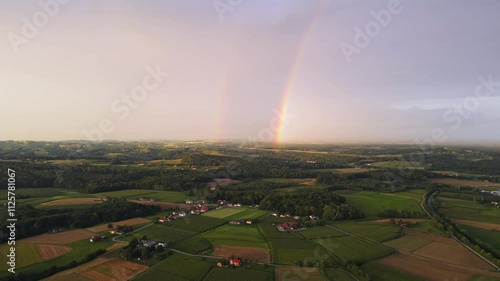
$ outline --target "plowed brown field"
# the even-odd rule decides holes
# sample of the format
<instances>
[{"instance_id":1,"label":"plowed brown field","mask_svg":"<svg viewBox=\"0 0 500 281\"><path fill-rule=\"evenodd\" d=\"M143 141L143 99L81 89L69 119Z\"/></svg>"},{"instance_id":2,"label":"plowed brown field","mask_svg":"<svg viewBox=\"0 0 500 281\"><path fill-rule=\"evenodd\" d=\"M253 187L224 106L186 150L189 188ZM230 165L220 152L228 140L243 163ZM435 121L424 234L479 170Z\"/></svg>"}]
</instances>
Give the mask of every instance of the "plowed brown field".
<instances>
[{"instance_id":1,"label":"plowed brown field","mask_svg":"<svg viewBox=\"0 0 500 281\"><path fill-rule=\"evenodd\" d=\"M68 199L62 199L46 202L39 205L43 205L69 205L80 205L95 204L99 204L103 202L98 198L70 198Z\"/></svg>"},{"instance_id":2,"label":"plowed brown field","mask_svg":"<svg viewBox=\"0 0 500 281\"><path fill-rule=\"evenodd\" d=\"M85 239L85 238L89 238L96 235L88 230L78 229L77 230L73 230L52 234L44 234L22 239L18 242L30 243L43 244L49 244L62 245L74 242Z\"/></svg>"},{"instance_id":3,"label":"plowed brown field","mask_svg":"<svg viewBox=\"0 0 500 281\"><path fill-rule=\"evenodd\" d=\"M113 226L122 225L126 225L130 226L145 223L149 222L151 221L141 218L132 218L134 219L122 220L124 221L112 222ZM95 232L99 232L108 230L108 224L104 224L96 226L86 229Z\"/></svg>"},{"instance_id":4,"label":"plowed brown field","mask_svg":"<svg viewBox=\"0 0 500 281\"><path fill-rule=\"evenodd\" d=\"M259 262L270 263L270 253L268 249L254 248L239 247L225 246L218 246L214 247L214 251L212 255L214 256L227 257L233 255L242 259L253 261L257 260Z\"/></svg>"},{"instance_id":5,"label":"plowed brown field","mask_svg":"<svg viewBox=\"0 0 500 281\"><path fill-rule=\"evenodd\" d=\"M72 248L65 246L57 245L37 244L36 247L38 251L40 256L43 260L47 260L52 259L56 257L61 256L72 251Z\"/></svg>"}]
</instances>

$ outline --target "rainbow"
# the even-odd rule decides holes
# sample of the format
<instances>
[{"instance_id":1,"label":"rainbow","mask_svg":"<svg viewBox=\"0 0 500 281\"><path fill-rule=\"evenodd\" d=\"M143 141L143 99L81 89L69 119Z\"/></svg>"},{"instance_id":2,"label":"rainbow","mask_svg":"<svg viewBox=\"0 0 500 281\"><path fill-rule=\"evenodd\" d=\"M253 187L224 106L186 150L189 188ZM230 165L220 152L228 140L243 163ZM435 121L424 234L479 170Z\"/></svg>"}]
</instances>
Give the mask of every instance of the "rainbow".
<instances>
[{"instance_id":1,"label":"rainbow","mask_svg":"<svg viewBox=\"0 0 500 281\"><path fill-rule=\"evenodd\" d=\"M275 146L279 146L281 142L283 134L285 123L285 119L288 107L289 101L290 96L293 91L294 83L299 71L306 49L308 43L311 35L315 28L321 16L324 12L328 6L329 1L321 0L315 11L311 20L306 28L297 48L292 64L288 73L284 88L281 96L279 109L280 119L279 125L275 133L274 144Z\"/></svg>"}]
</instances>

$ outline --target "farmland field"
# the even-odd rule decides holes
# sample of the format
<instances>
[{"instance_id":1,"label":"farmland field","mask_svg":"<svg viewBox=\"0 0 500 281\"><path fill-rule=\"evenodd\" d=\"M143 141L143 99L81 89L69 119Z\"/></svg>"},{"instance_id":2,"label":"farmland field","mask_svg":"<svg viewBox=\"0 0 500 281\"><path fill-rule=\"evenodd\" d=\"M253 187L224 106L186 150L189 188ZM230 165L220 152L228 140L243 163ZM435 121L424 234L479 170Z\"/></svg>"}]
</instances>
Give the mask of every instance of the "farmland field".
<instances>
[{"instance_id":1,"label":"farmland field","mask_svg":"<svg viewBox=\"0 0 500 281\"><path fill-rule=\"evenodd\" d=\"M319 244L324 246L329 252L343 261L366 261L386 256L392 253L394 251L392 249L383 245L378 245L369 243L354 237L348 236L343 236L330 239L328 243L320 239L314 240Z\"/></svg>"},{"instance_id":2,"label":"farmland field","mask_svg":"<svg viewBox=\"0 0 500 281\"><path fill-rule=\"evenodd\" d=\"M51 206L70 205L78 205L99 204L104 202L102 201L97 198L70 198L66 199L60 199L47 202L46 202L39 205L46 206Z\"/></svg>"},{"instance_id":3,"label":"farmland field","mask_svg":"<svg viewBox=\"0 0 500 281\"><path fill-rule=\"evenodd\" d=\"M471 268L475 268L487 270L491 270L494 268L492 266L481 259L464 247L458 244L452 245L444 243L437 242L433 242L420 248L413 252L414 254L435 260L442 261L448 263Z\"/></svg>"},{"instance_id":4,"label":"farmland field","mask_svg":"<svg viewBox=\"0 0 500 281\"><path fill-rule=\"evenodd\" d=\"M148 267L135 263L130 262L115 258L109 260L87 269L79 273L79 275L86 277L90 279L99 281L118 280L127 280L148 269Z\"/></svg>"},{"instance_id":5,"label":"farmland field","mask_svg":"<svg viewBox=\"0 0 500 281\"><path fill-rule=\"evenodd\" d=\"M178 254L174 254L174 255L164 260L157 264L149 270L138 276L133 280L144 280L148 281L157 280L182 280L201 281L211 268L216 265L216 260L212 259L205 260L201 258L190 257Z\"/></svg>"},{"instance_id":6,"label":"farmland field","mask_svg":"<svg viewBox=\"0 0 500 281\"><path fill-rule=\"evenodd\" d=\"M213 230L207 233L204 233L201 237L206 239L214 246L232 246L245 247L266 248L268 247L265 239L260 233L256 226L242 225L224 225Z\"/></svg>"},{"instance_id":7,"label":"farmland field","mask_svg":"<svg viewBox=\"0 0 500 281\"><path fill-rule=\"evenodd\" d=\"M29 243L46 244L53 244L62 245L70 243L94 236L95 234L87 230L77 229L78 230L73 230L61 232L53 234L43 234L26 238L19 240L19 242Z\"/></svg>"},{"instance_id":8,"label":"farmland field","mask_svg":"<svg viewBox=\"0 0 500 281\"><path fill-rule=\"evenodd\" d=\"M328 281L328 279L324 277L319 269L315 268L295 268L277 267L275 274L276 278L274 279L277 281L299 280L316 281ZM335 271L334 274L338 276L339 271ZM344 280L338 279L333 279L336 280L342 281ZM346 281L351 281L351 279L346 279Z\"/></svg>"},{"instance_id":9,"label":"farmland field","mask_svg":"<svg viewBox=\"0 0 500 281\"><path fill-rule=\"evenodd\" d=\"M461 227L465 229L469 234L491 245L497 249L500 250L500 232L498 231L489 230L475 227L466 225L461 225Z\"/></svg>"},{"instance_id":10,"label":"farmland field","mask_svg":"<svg viewBox=\"0 0 500 281\"><path fill-rule=\"evenodd\" d=\"M345 231L367 239L379 242L381 242L396 238L396 237L400 236L401 228L398 226L390 224L386 224L363 222L348 222L344 223L336 223L332 225Z\"/></svg>"},{"instance_id":11,"label":"farmland field","mask_svg":"<svg viewBox=\"0 0 500 281\"><path fill-rule=\"evenodd\" d=\"M317 227L313 227L301 232L301 234L305 237L309 239L319 238L336 237L340 236L344 236L347 235L339 231L326 226L319 226Z\"/></svg>"},{"instance_id":12,"label":"farmland field","mask_svg":"<svg viewBox=\"0 0 500 281\"><path fill-rule=\"evenodd\" d=\"M63 195L64 193L65 192L58 190L60 189L52 188L17 188L15 193L17 198L15 199L30 198L52 197L54 196ZM0 195L0 199L6 199L7 197L7 193L4 193Z\"/></svg>"},{"instance_id":13,"label":"farmland field","mask_svg":"<svg viewBox=\"0 0 500 281\"><path fill-rule=\"evenodd\" d=\"M417 237L406 235L405 236L386 242L383 244L392 247L404 252L412 252L432 242L433 241Z\"/></svg>"},{"instance_id":14,"label":"farmland field","mask_svg":"<svg viewBox=\"0 0 500 281\"><path fill-rule=\"evenodd\" d=\"M324 273L327 278L327 280L334 281L353 281L356 279L354 279L347 273L343 271L341 271L337 269L324 269Z\"/></svg>"},{"instance_id":15,"label":"farmland field","mask_svg":"<svg viewBox=\"0 0 500 281\"><path fill-rule=\"evenodd\" d=\"M95 194L96 196L105 197L117 197L119 198L124 197L131 200L136 200L137 198L144 197L156 198L160 202L179 203L184 203L186 199L195 199L195 196L187 196L181 192L169 191L147 190L121 190L123 191L118 191L99 193Z\"/></svg>"},{"instance_id":16,"label":"farmland field","mask_svg":"<svg viewBox=\"0 0 500 281\"><path fill-rule=\"evenodd\" d=\"M220 208L222 209L218 209L206 212L207 213L202 214L202 216L204 216L222 219L229 217L242 212L246 210L245 209L239 208Z\"/></svg>"},{"instance_id":17,"label":"farmland field","mask_svg":"<svg viewBox=\"0 0 500 281\"><path fill-rule=\"evenodd\" d=\"M375 192L367 191L364 191L353 194L343 194L342 196L346 197L347 202L351 204L359 209L364 212L367 217L377 217L380 211L386 209L415 211L420 212L420 201L415 198L401 197L396 193L390 195L386 195Z\"/></svg>"},{"instance_id":18,"label":"farmland field","mask_svg":"<svg viewBox=\"0 0 500 281\"><path fill-rule=\"evenodd\" d=\"M500 208L493 208L484 206L478 203L474 203L470 201L461 200L455 199L451 199L439 197L439 202L442 204L439 208L439 212L450 218L459 219L489 223L498 223L500 220Z\"/></svg>"},{"instance_id":19,"label":"farmland field","mask_svg":"<svg viewBox=\"0 0 500 281\"><path fill-rule=\"evenodd\" d=\"M268 211L260 210L243 210L245 211L241 212L238 213L225 218L225 219L230 220L249 219L256 219L261 217L269 213Z\"/></svg>"},{"instance_id":20,"label":"farmland field","mask_svg":"<svg viewBox=\"0 0 500 281\"><path fill-rule=\"evenodd\" d=\"M103 242L91 243L87 238L82 240L64 245L73 249L72 251L66 254L53 259L48 260L30 265L22 268L21 272L28 274L39 272L43 271L43 270L52 266L63 266L68 264L73 261L80 261L88 256L86 255L93 253L99 249L105 249L112 245L112 242Z\"/></svg>"},{"instance_id":21,"label":"farmland field","mask_svg":"<svg viewBox=\"0 0 500 281\"><path fill-rule=\"evenodd\" d=\"M487 230L493 230L500 231L500 224L498 223L485 223L481 222L464 220L458 219L452 219L451 221L454 223L459 224L466 225L470 226Z\"/></svg>"},{"instance_id":22,"label":"farmland field","mask_svg":"<svg viewBox=\"0 0 500 281\"><path fill-rule=\"evenodd\" d=\"M391 267L376 263L368 263L370 264L363 265L362 268L365 272L369 274L371 278L370 280L377 281L423 281L425 280L418 277Z\"/></svg>"},{"instance_id":23,"label":"farmland field","mask_svg":"<svg viewBox=\"0 0 500 281\"><path fill-rule=\"evenodd\" d=\"M184 252L193 253L200 253L204 251L206 251L212 248L212 246L208 240L206 239L201 238L197 237L193 237L186 239L173 244L172 247L176 249Z\"/></svg>"},{"instance_id":24,"label":"farmland field","mask_svg":"<svg viewBox=\"0 0 500 281\"><path fill-rule=\"evenodd\" d=\"M213 256L226 257L234 256L245 260L262 262L263 263L271 263L270 253L269 249L257 248L234 247L222 246L215 246L212 254Z\"/></svg>"},{"instance_id":25,"label":"farmland field","mask_svg":"<svg viewBox=\"0 0 500 281\"><path fill-rule=\"evenodd\" d=\"M177 229L182 230L190 231L196 233L200 233L211 229L226 223L225 221L220 219L210 217L200 216L196 216L192 215L183 219L179 219L174 221L165 223L166 226Z\"/></svg>"},{"instance_id":26,"label":"farmland field","mask_svg":"<svg viewBox=\"0 0 500 281\"><path fill-rule=\"evenodd\" d=\"M376 262L386 266L392 267L419 277L425 280L436 281L442 281L448 278L456 278L456 280L467 280L475 274L467 269L457 269L457 268L426 260L404 254L399 254L399 253L384 258Z\"/></svg>"},{"instance_id":27,"label":"farmland field","mask_svg":"<svg viewBox=\"0 0 500 281\"><path fill-rule=\"evenodd\" d=\"M204 281L230 281L234 280L243 281L256 281L254 280L270 281L274 280L273 274L269 272L240 268L236 269L228 268L214 268L209 272Z\"/></svg>"},{"instance_id":28,"label":"farmland field","mask_svg":"<svg viewBox=\"0 0 500 281\"><path fill-rule=\"evenodd\" d=\"M111 223L115 227L119 225L126 225L131 226L139 224L146 223L150 222L151 221L141 218L132 218L134 219L130 219ZM94 232L99 232L108 230L108 223L104 224L88 228L86 229Z\"/></svg>"},{"instance_id":29,"label":"farmland field","mask_svg":"<svg viewBox=\"0 0 500 281\"><path fill-rule=\"evenodd\" d=\"M43 261L42 257L40 256L38 251L35 245L33 244L16 243L16 251L15 253L17 258L16 261L16 267L19 268L32 264L38 263ZM9 249L11 246L3 243L0 247L0 251L3 255L0 255L0 271L6 271L10 267L7 263L10 258L6 256L10 253Z\"/></svg>"},{"instance_id":30,"label":"farmland field","mask_svg":"<svg viewBox=\"0 0 500 281\"><path fill-rule=\"evenodd\" d=\"M320 260L325 259L329 256L328 252L320 245L309 240L289 239L270 239L269 242L271 246L273 263L280 264L289 265L293 265L297 262L300 261L304 262L306 259L310 259L315 262Z\"/></svg>"},{"instance_id":31,"label":"farmland field","mask_svg":"<svg viewBox=\"0 0 500 281\"><path fill-rule=\"evenodd\" d=\"M133 235L121 239L124 240L129 241L135 238L139 239L144 235L151 239L155 240L169 242L167 241L173 242L187 238L194 235L196 233L180 229L170 228L164 225L153 225L134 233Z\"/></svg>"},{"instance_id":32,"label":"farmland field","mask_svg":"<svg viewBox=\"0 0 500 281\"><path fill-rule=\"evenodd\" d=\"M56 245L35 244L40 256L43 260L47 260L61 256L70 252L72 249L66 246Z\"/></svg>"}]
</instances>

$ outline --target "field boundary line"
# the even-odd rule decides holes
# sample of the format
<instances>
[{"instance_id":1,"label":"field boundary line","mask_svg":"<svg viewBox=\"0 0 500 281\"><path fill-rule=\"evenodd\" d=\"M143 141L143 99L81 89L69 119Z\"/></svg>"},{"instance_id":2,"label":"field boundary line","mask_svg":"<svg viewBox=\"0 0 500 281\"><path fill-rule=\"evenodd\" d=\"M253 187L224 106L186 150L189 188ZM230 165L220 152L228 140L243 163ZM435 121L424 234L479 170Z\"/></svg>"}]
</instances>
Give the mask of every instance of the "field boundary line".
<instances>
[{"instance_id":1,"label":"field boundary line","mask_svg":"<svg viewBox=\"0 0 500 281\"><path fill-rule=\"evenodd\" d=\"M452 236L454 240L455 240L461 245L466 248L473 253L489 264L493 266L496 270L496 271L500 271L500 268L496 265L482 256L471 248L463 243L457 238L454 236Z\"/></svg>"},{"instance_id":2,"label":"field boundary line","mask_svg":"<svg viewBox=\"0 0 500 281\"><path fill-rule=\"evenodd\" d=\"M469 247L463 243L453 235L452 238L467 249L495 268L497 272L500 271L500 268L496 265L488 260L473 249ZM427 204L429 209L438 216L440 216L435 209L434 211L431 200L435 196L436 192L435 191L430 194L429 195L427 199ZM455 227L454 225L450 223L450 225L454 226ZM425 194L424 197L425 199Z\"/></svg>"},{"instance_id":3,"label":"field boundary line","mask_svg":"<svg viewBox=\"0 0 500 281\"><path fill-rule=\"evenodd\" d=\"M262 236L266 242L269 248L270 260L272 264L273 261L273 249L270 242L269 241L266 236L265 236L260 228L260 226L258 223L257 228L259 232Z\"/></svg>"}]
</instances>

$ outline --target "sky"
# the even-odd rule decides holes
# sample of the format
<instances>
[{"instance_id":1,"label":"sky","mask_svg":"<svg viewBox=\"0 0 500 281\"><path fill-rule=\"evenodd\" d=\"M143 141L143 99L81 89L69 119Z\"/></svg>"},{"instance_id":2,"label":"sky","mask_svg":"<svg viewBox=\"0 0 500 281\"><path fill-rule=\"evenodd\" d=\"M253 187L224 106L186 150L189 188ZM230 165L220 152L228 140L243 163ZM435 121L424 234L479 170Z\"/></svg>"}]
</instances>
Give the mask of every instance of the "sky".
<instances>
[{"instance_id":1,"label":"sky","mask_svg":"<svg viewBox=\"0 0 500 281\"><path fill-rule=\"evenodd\" d=\"M0 91L2 108L0 112L0 140L149 140L240 139L275 142L396 141L500 141L500 66L498 56L500 48L500 2L495 0L470 1L458 0L431 1L391 0L387 1L287 0L191 0L153 1L42 0L38 1L0 1Z\"/></svg>"}]
</instances>

